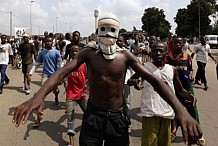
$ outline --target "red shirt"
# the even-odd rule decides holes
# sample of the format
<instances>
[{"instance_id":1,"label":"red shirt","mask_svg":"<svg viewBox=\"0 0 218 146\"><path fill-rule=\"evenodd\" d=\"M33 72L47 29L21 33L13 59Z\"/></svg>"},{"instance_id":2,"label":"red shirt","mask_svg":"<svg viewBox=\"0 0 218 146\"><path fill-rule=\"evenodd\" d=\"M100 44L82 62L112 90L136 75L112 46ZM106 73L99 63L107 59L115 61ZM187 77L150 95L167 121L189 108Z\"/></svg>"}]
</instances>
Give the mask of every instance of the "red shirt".
<instances>
[{"instance_id":1,"label":"red shirt","mask_svg":"<svg viewBox=\"0 0 218 146\"><path fill-rule=\"evenodd\" d=\"M84 99L85 97L84 90L85 92L86 86L86 75L87 77L86 70L86 65L84 64L82 64L78 69L69 74L67 78L68 78L68 84L66 93L66 97L69 99L74 100Z\"/></svg>"},{"instance_id":2,"label":"red shirt","mask_svg":"<svg viewBox=\"0 0 218 146\"><path fill-rule=\"evenodd\" d=\"M172 40L167 42L168 48L168 52L173 52L173 41Z\"/></svg>"}]
</instances>

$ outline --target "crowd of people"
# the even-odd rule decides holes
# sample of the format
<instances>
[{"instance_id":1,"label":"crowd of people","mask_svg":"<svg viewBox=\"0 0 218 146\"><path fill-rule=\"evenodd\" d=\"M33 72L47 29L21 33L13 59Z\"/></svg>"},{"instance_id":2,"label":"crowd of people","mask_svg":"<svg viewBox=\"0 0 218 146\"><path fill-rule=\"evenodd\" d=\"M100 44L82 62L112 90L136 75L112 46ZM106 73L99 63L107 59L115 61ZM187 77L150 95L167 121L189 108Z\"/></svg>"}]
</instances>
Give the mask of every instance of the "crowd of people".
<instances>
[{"instance_id":1,"label":"crowd of people","mask_svg":"<svg viewBox=\"0 0 218 146\"><path fill-rule=\"evenodd\" d=\"M41 87L31 98L17 107L14 114L13 121L17 126L26 122L30 113L35 110L39 111L37 120L34 124L35 128L39 127L42 119L44 106L44 101L47 96L52 90L55 96L55 104L59 106L58 96L59 92L58 85L63 84L66 88L66 112L68 116L67 121L67 132L70 140L69 144L74 146L73 137L76 133L75 128L75 108L78 103L84 113L80 132L79 145L84 146L94 145L98 146L103 145L119 145L126 146L130 144L129 135L131 132L131 102L132 94L130 86L134 86L137 90L141 90L142 137L142 146L170 146L172 141L175 139L178 127L181 126L185 143L189 145L193 144L197 144L201 146L205 145L205 140L202 135L196 101L192 84L204 85L204 91L208 89L205 71L206 64L209 56L217 63L211 52L210 48L206 43L206 39L202 36L198 45L192 51L188 46L184 38L177 36L173 37L172 42L167 44L159 40L154 36L145 37L137 34L128 38L119 34L119 20L114 14L108 14L99 18L98 23L98 29L95 35L91 34L85 44L80 42L80 31L75 31L72 33L60 34L57 40L52 33L45 32L43 38L36 36L32 42L29 35L24 33L22 43L18 44L16 41L7 42L7 35L1 35L0 54L0 65L1 75L0 94L3 94L3 86L9 83L6 71L9 61L9 57L16 58L12 62L12 66L18 55L20 55L22 60L22 69L24 84L23 89L27 95L31 93L31 77L38 67L42 64L43 68L42 74ZM196 54L198 69L194 80L193 76L192 61L194 54ZM192 53L191 55L186 51L188 50Z\"/></svg>"}]
</instances>

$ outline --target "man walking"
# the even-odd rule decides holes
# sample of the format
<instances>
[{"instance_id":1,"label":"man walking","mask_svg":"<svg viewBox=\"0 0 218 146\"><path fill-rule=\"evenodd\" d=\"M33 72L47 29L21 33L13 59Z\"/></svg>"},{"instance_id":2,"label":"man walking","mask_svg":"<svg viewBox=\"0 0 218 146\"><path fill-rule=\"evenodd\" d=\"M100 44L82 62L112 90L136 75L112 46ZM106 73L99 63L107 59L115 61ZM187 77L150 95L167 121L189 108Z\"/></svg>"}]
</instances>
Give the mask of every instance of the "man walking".
<instances>
[{"instance_id":1,"label":"man walking","mask_svg":"<svg viewBox=\"0 0 218 146\"><path fill-rule=\"evenodd\" d=\"M7 36L3 34L1 37L0 52L0 67L1 75L0 90L0 94L4 93L3 92L3 87L5 83L9 83L9 80L6 74L7 64L8 66L9 60L9 55L13 56L11 55L13 55L13 51L10 44L8 43L7 43L6 39L7 41Z\"/></svg>"},{"instance_id":2,"label":"man walking","mask_svg":"<svg viewBox=\"0 0 218 146\"><path fill-rule=\"evenodd\" d=\"M22 70L24 81L24 85L23 89L27 95L30 94L30 83L27 78L27 74L29 73L31 68L32 68L33 64L33 55L36 60L36 58L37 52L31 43L29 43L29 36L28 34L24 34L23 39L24 42L19 46L18 53L19 54L21 55L22 63Z\"/></svg>"},{"instance_id":3,"label":"man walking","mask_svg":"<svg viewBox=\"0 0 218 146\"><path fill-rule=\"evenodd\" d=\"M207 90L208 88L207 82L205 74L205 71L206 65L208 61L208 56L213 59L213 60L216 64L217 62L213 56L212 56L210 47L207 43L206 45L206 39L204 37L200 37L200 43L194 47L193 53L191 55L192 59L194 56L196 52L197 57L196 55L197 67L198 65L198 67L195 78L195 84L201 85L202 82L204 85L204 90ZM198 82L201 81L201 83Z\"/></svg>"}]
</instances>

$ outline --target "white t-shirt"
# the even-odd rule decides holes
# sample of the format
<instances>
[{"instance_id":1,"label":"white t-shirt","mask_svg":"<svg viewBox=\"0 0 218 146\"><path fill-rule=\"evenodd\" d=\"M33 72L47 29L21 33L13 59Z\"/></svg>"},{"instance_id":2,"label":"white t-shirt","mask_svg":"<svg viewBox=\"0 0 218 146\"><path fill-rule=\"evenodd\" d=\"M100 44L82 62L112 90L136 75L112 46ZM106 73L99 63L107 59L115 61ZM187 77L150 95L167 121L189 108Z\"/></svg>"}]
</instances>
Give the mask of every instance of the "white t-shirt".
<instances>
[{"instance_id":1,"label":"white t-shirt","mask_svg":"<svg viewBox=\"0 0 218 146\"><path fill-rule=\"evenodd\" d=\"M170 105L164 100L162 98L154 89L150 83L146 81L143 82L144 88L142 89L141 100L141 112L142 116L147 117L155 117L153 116L162 117L168 119L174 119L175 114L174 111ZM163 80L171 87L174 93L175 93L175 91L173 81L174 73L173 68L171 65L167 64L165 64L164 68L161 70L154 65L154 64L150 62L146 62L144 66L147 69L154 74L154 75Z\"/></svg>"},{"instance_id":2,"label":"white t-shirt","mask_svg":"<svg viewBox=\"0 0 218 146\"><path fill-rule=\"evenodd\" d=\"M13 51L11 45L8 43L4 43L6 44L0 44L0 64L8 65L9 61L9 55L13 55Z\"/></svg>"},{"instance_id":3,"label":"white t-shirt","mask_svg":"<svg viewBox=\"0 0 218 146\"><path fill-rule=\"evenodd\" d=\"M201 61L199 62L207 63L208 59L208 53L211 53L211 50L209 45L208 44L204 45L202 45L201 43L197 45L194 47L193 53L196 53L196 61Z\"/></svg>"},{"instance_id":4,"label":"white t-shirt","mask_svg":"<svg viewBox=\"0 0 218 146\"><path fill-rule=\"evenodd\" d=\"M66 46L71 43L69 40L62 40L65 41L66 45L64 46L62 50L62 54L64 55L66 51Z\"/></svg>"},{"instance_id":5,"label":"white t-shirt","mask_svg":"<svg viewBox=\"0 0 218 146\"><path fill-rule=\"evenodd\" d=\"M182 48L183 52L187 52L187 50L189 47L189 43L187 41L184 46Z\"/></svg>"},{"instance_id":6,"label":"white t-shirt","mask_svg":"<svg viewBox=\"0 0 218 146\"><path fill-rule=\"evenodd\" d=\"M125 76L125 80L124 84L127 84L127 82L135 72L131 69L133 68L127 68L126 75ZM125 48L122 48L125 50L130 51Z\"/></svg>"},{"instance_id":7,"label":"white t-shirt","mask_svg":"<svg viewBox=\"0 0 218 146\"><path fill-rule=\"evenodd\" d=\"M127 84L127 82L131 77L134 73L135 72L131 69L133 68L127 68L125 79L125 84Z\"/></svg>"}]
</instances>

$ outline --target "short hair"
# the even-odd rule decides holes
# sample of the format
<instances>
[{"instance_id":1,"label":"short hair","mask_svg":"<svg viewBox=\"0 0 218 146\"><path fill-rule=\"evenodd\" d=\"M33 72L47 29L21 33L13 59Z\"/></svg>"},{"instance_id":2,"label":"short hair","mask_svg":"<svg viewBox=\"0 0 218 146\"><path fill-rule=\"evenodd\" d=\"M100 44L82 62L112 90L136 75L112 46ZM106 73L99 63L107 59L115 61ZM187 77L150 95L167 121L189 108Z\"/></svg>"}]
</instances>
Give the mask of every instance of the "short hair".
<instances>
[{"instance_id":1,"label":"short hair","mask_svg":"<svg viewBox=\"0 0 218 146\"><path fill-rule=\"evenodd\" d=\"M48 40L48 38L51 38L53 41L54 37L53 35L48 35L47 39L45 40Z\"/></svg>"},{"instance_id":2,"label":"short hair","mask_svg":"<svg viewBox=\"0 0 218 146\"><path fill-rule=\"evenodd\" d=\"M7 35L6 34L2 34L1 37L7 37Z\"/></svg>"},{"instance_id":3,"label":"short hair","mask_svg":"<svg viewBox=\"0 0 218 146\"><path fill-rule=\"evenodd\" d=\"M65 33L65 37L66 39L70 39L71 38L71 34L69 33Z\"/></svg>"},{"instance_id":4,"label":"short hair","mask_svg":"<svg viewBox=\"0 0 218 146\"><path fill-rule=\"evenodd\" d=\"M54 38L54 34L50 32L48 36L50 36Z\"/></svg>"},{"instance_id":5,"label":"short hair","mask_svg":"<svg viewBox=\"0 0 218 146\"><path fill-rule=\"evenodd\" d=\"M175 36L174 40L180 38L183 40L183 43L187 42L185 40L182 36Z\"/></svg>"},{"instance_id":6,"label":"short hair","mask_svg":"<svg viewBox=\"0 0 218 146\"><path fill-rule=\"evenodd\" d=\"M148 38L151 39L149 38L154 38L155 40L156 41L157 41L157 37L154 35L152 35Z\"/></svg>"},{"instance_id":7,"label":"short hair","mask_svg":"<svg viewBox=\"0 0 218 146\"><path fill-rule=\"evenodd\" d=\"M78 31L74 31L73 34L74 36L77 32L80 36L80 32Z\"/></svg>"},{"instance_id":8,"label":"short hair","mask_svg":"<svg viewBox=\"0 0 218 146\"><path fill-rule=\"evenodd\" d=\"M151 50L157 46L157 44L163 44L164 46L164 48L167 52L167 47L166 43L165 43L161 41L158 41L154 42L151 46Z\"/></svg>"},{"instance_id":9,"label":"short hair","mask_svg":"<svg viewBox=\"0 0 218 146\"><path fill-rule=\"evenodd\" d=\"M80 51L82 49L79 45L75 44L73 44L70 48L72 52L72 48L74 47L78 47Z\"/></svg>"}]
</instances>

